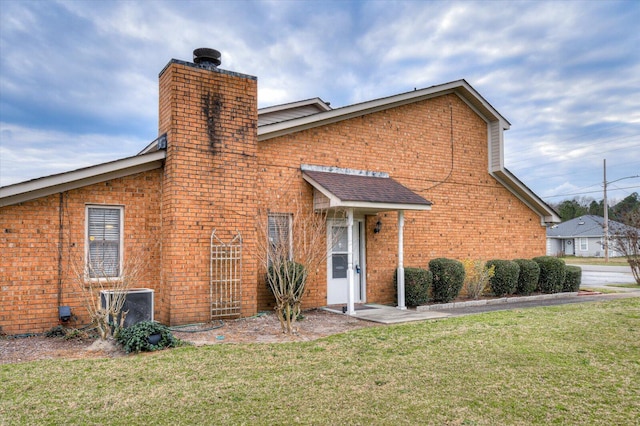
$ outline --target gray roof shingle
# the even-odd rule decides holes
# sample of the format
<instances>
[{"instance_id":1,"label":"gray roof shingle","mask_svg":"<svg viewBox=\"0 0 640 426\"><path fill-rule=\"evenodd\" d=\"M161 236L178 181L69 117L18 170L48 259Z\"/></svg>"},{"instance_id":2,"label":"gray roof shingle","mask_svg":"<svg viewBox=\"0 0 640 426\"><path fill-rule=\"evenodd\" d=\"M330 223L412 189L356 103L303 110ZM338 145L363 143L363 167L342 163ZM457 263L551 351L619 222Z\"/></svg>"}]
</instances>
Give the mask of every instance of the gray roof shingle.
<instances>
[{"instance_id":1,"label":"gray roof shingle","mask_svg":"<svg viewBox=\"0 0 640 426\"><path fill-rule=\"evenodd\" d=\"M346 174L329 172L309 171L304 171L305 174L342 201L354 201L376 203L403 204L409 204L430 206L432 203L391 178Z\"/></svg>"}]
</instances>

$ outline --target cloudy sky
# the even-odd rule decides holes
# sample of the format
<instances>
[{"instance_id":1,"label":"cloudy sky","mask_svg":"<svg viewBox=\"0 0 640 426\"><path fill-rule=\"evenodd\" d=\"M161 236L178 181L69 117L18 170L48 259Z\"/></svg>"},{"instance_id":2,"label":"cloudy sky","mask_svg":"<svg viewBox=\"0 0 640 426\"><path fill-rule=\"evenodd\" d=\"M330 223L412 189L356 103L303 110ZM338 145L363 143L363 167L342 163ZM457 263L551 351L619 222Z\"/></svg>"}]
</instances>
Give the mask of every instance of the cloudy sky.
<instances>
[{"instance_id":1,"label":"cloudy sky","mask_svg":"<svg viewBox=\"0 0 640 426\"><path fill-rule=\"evenodd\" d=\"M260 108L317 96L337 107L464 78L513 124L505 134L505 166L549 203L577 197L602 198L603 161L606 157L610 195L615 201L640 190L640 178L623 179L640 173L640 1L554 1L548 2L392 1L50 1L0 0L0 186L134 155L157 136L157 75L171 58L191 61L194 47L211 47L222 51L222 68L258 76Z\"/></svg>"}]
</instances>

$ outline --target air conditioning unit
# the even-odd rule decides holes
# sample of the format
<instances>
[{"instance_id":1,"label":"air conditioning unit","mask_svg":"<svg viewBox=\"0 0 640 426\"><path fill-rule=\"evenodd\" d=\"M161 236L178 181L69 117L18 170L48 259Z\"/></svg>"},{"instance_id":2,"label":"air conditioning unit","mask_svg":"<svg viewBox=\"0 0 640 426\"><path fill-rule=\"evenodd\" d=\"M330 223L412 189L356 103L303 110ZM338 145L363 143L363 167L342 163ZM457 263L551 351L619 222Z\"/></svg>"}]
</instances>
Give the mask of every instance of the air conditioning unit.
<instances>
[{"instance_id":1,"label":"air conditioning unit","mask_svg":"<svg viewBox=\"0 0 640 426\"><path fill-rule=\"evenodd\" d=\"M127 289L124 304L122 311L127 313L124 324L125 328L143 321L153 321L154 317L154 290L146 288ZM114 296L116 291L110 290L102 290L100 295L102 308L107 309Z\"/></svg>"}]
</instances>

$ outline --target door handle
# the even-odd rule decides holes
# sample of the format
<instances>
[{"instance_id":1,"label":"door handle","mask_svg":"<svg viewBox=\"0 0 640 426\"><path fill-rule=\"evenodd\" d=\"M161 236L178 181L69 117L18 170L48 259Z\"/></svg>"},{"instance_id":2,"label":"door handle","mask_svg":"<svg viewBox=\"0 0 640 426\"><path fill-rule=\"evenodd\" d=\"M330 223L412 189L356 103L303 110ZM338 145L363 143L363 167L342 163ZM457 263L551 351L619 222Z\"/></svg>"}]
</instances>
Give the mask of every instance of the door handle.
<instances>
[{"instance_id":1,"label":"door handle","mask_svg":"<svg viewBox=\"0 0 640 426\"><path fill-rule=\"evenodd\" d=\"M361 270L359 266L360 265L355 265L355 270L357 274L360 274Z\"/></svg>"}]
</instances>

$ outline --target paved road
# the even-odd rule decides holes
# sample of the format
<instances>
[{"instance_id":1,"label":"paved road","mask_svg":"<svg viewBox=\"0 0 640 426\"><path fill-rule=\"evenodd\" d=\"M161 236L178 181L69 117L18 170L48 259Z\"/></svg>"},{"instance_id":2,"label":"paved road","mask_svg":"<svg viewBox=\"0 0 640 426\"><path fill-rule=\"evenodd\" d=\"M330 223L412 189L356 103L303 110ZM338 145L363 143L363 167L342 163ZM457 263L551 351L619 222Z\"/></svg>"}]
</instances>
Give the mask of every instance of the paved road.
<instances>
[{"instance_id":1,"label":"paved road","mask_svg":"<svg viewBox=\"0 0 640 426\"><path fill-rule=\"evenodd\" d=\"M576 265L582 267L582 276L581 287L601 287L608 286L612 284L630 284L635 283L630 266L614 266L592 265ZM620 289L624 291L624 287Z\"/></svg>"}]
</instances>

